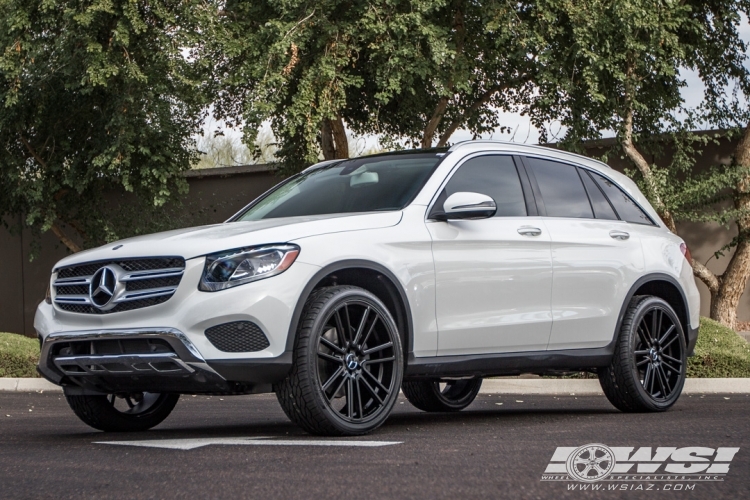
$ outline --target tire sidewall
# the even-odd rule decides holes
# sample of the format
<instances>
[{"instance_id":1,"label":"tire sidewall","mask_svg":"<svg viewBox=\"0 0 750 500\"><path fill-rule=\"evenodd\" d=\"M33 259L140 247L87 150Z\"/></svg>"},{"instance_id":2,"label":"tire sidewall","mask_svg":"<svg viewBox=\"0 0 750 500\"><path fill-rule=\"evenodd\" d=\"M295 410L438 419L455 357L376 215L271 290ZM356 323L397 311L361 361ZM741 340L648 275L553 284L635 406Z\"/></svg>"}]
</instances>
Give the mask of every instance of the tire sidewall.
<instances>
[{"instance_id":1,"label":"tire sidewall","mask_svg":"<svg viewBox=\"0 0 750 500\"><path fill-rule=\"evenodd\" d=\"M327 300L316 316L310 328L310 338L302 358L308 361L299 367L313 388L314 397L318 406L332 425L345 434L358 434L371 431L380 426L388 417L398 397L403 375L403 359L402 340L395 322L385 305L373 294L367 290L355 287L346 287L331 298ZM324 333L323 328L332 312L343 303L357 300L365 303L378 312L389 330L395 335L394 344L394 356L396 360L394 367L394 380L390 394L384 403L383 408L376 416L360 423L349 422L340 417L330 406L321 386L318 375L317 358L317 351L320 336Z\"/></svg>"},{"instance_id":2,"label":"tire sidewall","mask_svg":"<svg viewBox=\"0 0 750 500\"><path fill-rule=\"evenodd\" d=\"M671 306L664 300L652 296L642 301L637 304L630 330L626 332L628 354L629 358L629 374L634 380L634 385L641 401L653 410L660 411L666 410L674 404L680 396L685 382L687 363L685 335L680 322ZM655 400L646 390L640 381L640 375L634 357L635 348L638 342L637 328L644 315L657 307L668 315L678 331L678 341L680 345L682 354L680 375L677 385L668 399L661 401Z\"/></svg>"}]
</instances>

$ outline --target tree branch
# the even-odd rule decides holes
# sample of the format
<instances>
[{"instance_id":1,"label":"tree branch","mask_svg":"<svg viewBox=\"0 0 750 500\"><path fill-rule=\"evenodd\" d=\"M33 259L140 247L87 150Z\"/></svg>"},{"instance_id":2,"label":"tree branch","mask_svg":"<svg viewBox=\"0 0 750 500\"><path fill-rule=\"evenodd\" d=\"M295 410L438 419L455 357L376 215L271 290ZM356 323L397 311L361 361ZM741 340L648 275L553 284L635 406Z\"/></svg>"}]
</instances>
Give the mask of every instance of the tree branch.
<instances>
[{"instance_id":1,"label":"tree branch","mask_svg":"<svg viewBox=\"0 0 750 500\"><path fill-rule=\"evenodd\" d=\"M487 102L499 91L505 88L505 85L497 85L492 87L488 90L478 99L463 113L457 118L453 120L449 126L441 136L437 145L437 147L443 147L458 127L465 123L469 117L479 109L483 105Z\"/></svg>"},{"instance_id":2,"label":"tree branch","mask_svg":"<svg viewBox=\"0 0 750 500\"><path fill-rule=\"evenodd\" d=\"M627 110L624 123L623 137L621 141L621 146L626 155L636 166L642 175L650 192L651 198L655 205L655 208L669 230L676 234L676 225L674 219L662 200L655 182L650 166L643 156L637 149L633 143L632 139L633 123L633 109L626 92Z\"/></svg>"},{"instance_id":3,"label":"tree branch","mask_svg":"<svg viewBox=\"0 0 750 500\"><path fill-rule=\"evenodd\" d=\"M432 115L425 128L421 144L421 148L430 148L436 131L441 121L447 107L450 95L454 93L454 78L453 67L463 52L465 40L464 41L465 33L464 14L460 5L457 5L453 21L453 29L456 34L456 55L446 87L446 95L440 98L436 107Z\"/></svg>"},{"instance_id":4,"label":"tree branch","mask_svg":"<svg viewBox=\"0 0 750 500\"><path fill-rule=\"evenodd\" d=\"M34 158L43 168L47 167L46 163L40 156L33 148L23 135L19 135L20 139L26 148L29 152Z\"/></svg>"},{"instance_id":5,"label":"tree branch","mask_svg":"<svg viewBox=\"0 0 750 500\"><path fill-rule=\"evenodd\" d=\"M705 266L697 260L693 260L693 272L694 276L701 280L708 288L711 293L714 294L718 293L720 285L719 278Z\"/></svg>"},{"instance_id":6,"label":"tree branch","mask_svg":"<svg viewBox=\"0 0 750 500\"><path fill-rule=\"evenodd\" d=\"M51 229L52 231L65 246L74 253L80 252L83 249L79 246L68 237L65 234L56 222L52 224Z\"/></svg>"}]
</instances>

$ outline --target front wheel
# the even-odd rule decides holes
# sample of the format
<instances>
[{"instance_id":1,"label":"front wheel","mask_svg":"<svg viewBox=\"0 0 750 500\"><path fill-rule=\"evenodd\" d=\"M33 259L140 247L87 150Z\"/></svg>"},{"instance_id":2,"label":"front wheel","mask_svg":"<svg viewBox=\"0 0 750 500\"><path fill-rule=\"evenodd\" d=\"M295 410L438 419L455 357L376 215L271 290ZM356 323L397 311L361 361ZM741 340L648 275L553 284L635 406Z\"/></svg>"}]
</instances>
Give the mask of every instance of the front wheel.
<instances>
[{"instance_id":1,"label":"front wheel","mask_svg":"<svg viewBox=\"0 0 750 500\"><path fill-rule=\"evenodd\" d=\"M631 301L625 314L616 344L614 355L610 366L599 370L599 379L604 393L613 405L624 412L647 412L665 411L675 403L680 395L685 382L687 361L685 337L680 322L671 306L662 299L651 296L635 296Z\"/></svg>"},{"instance_id":2,"label":"front wheel","mask_svg":"<svg viewBox=\"0 0 750 500\"><path fill-rule=\"evenodd\" d=\"M364 289L351 286L335 286L322 289L311 296L306 303L301 317L294 350L292 371L284 380L273 387L284 411L292 421L310 433L322 435L360 435L374 430L386 420L397 399L403 371L403 359L400 336L396 325L386 306L372 293Z\"/></svg>"},{"instance_id":3,"label":"front wheel","mask_svg":"<svg viewBox=\"0 0 750 500\"><path fill-rule=\"evenodd\" d=\"M179 398L179 394L168 394L140 392L138 393L99 395L73 395L65 394L66 400L73 411L84 423L98 430L114 432L124 432L145 431L157 425L167 418L175 406Z\"/></svg>"},{"instance_id":4,"label":"front wheel","mask_svg":"<svg viewBox=\"0 0 750 500\"><path fill-rule=\"evenodd\" d=\"M427 380L405 381L402 386L403 393L412 405L421 410L429 412L454 412L462 410L471 404L479 392L483 379L479 378L474 379L441 381L437 380Z\"/></svg>"}]
</instances>

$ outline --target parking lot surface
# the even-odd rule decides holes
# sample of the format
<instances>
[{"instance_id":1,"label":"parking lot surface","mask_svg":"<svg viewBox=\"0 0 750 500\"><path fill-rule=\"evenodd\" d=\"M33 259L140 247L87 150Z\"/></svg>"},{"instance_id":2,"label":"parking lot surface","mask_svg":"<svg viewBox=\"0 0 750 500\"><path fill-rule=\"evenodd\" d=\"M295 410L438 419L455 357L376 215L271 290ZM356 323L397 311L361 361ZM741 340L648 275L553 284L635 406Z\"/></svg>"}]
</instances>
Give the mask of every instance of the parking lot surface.
<instances>
[{"instance_id":1,"label":"parking lot surface","mask_svg":"<svg viewBox=\"0 0 750 500\"><path fill-rule=\"evenodd\" d=\"M93 432L71 413L61 394L0 393L0 498L347 498L689 498L734 499L747 498L750 487L750 395L684 395L670 411L660 414L623 414L614 409L604 397L480 395L468 409L458 414L429 414L419 411L401 398L387 424L370 435L354 438L323 438L307 435L289 422L273 395L237 396L183 396L170 418L150 432L123 434ZM732 457L726 475L665 475L590 482L545 479L545 473L558 447L578 447L591 443L636 450L647 448L740 448Z\"/></svg>"}]
</instances>

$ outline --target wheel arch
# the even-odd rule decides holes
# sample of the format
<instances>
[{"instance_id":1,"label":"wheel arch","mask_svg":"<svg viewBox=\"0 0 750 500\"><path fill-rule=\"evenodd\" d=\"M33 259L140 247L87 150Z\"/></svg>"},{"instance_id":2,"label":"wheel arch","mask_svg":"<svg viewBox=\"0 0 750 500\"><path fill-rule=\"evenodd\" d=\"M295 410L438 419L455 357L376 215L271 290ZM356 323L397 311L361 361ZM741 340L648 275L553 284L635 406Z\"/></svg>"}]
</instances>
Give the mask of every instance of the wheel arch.
<instances>
[{"instance_id":1,"label":"wheel arch","mask_svg":"<svg viewBox=\"0 0 750 500\"><path fill-rule=\"evenodd\" d=\"M337 262L324 267L313 276L308 282L301 293L293 312L286 344L286 351L292 351L296 338L297 330L304 305L312 292L321 287L332 285L353 285L366 289L376 295L386 306L394 317L402 338L405 364L413 345L413 324L410 306L405 292L399 281L392 272L380 264L366 260L352 259Z\"/></svg>"},{"instance_id":2,"label":"wheel arch","mask_svg":"<svg viewBox=\"0 0 750 500\"><path fill-rule=\"evenodd\" d=\"M629 304L632 298L637 295L649 295L661 298L667 302L674 310L681 324L686 343L690 343L689 333L691 329L690 324L687 298L681 286L677 280L669 275L661 273L654 273L639 278L631 287L624 301L619 314L613 343L616 340Z\"/></svg>"}]
</instances>

